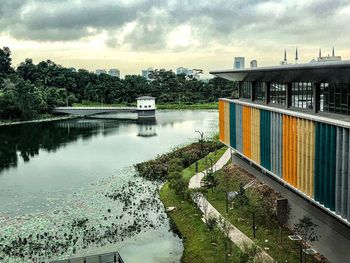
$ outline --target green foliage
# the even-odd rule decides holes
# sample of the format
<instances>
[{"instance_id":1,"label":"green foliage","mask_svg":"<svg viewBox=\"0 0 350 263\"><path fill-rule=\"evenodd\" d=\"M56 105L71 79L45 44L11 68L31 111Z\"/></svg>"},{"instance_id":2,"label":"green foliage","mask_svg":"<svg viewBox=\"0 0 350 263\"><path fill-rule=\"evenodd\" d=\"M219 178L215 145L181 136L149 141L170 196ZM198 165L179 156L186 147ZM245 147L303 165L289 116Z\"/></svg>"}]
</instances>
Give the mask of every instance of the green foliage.
<instances>
[{"instance_id":1,"label":"green foliage","mask_svg":"<svg viewBox=\"0 0 350 263\"><path fill-rule=\"evenodd\" d=\"M203 144L203 153L201 150L201 144L197 142L184 147L174 149L174 150L166 154L160 155L156 159L148 161L135 165L136 170L140 176L153 180L158 180L162 181L166 180L170 172L175 170L179 170L189 166L196 161L202 158L209 153L214 151L222 147L221 143L217 141L205 141Z\"/></svg>"},{"instance_id":2,"label":"green foliage","mask_svg":"<svg viewBox=\"0 0 350 263\"><path fill-rule=\"evenodd\" d=\"M249 204L249 198L246 194L246 192L242 183L240 183L239 188L239 192L238 190L237 194L235 198L235 206L238 207L243 207Z\"/></svg>"},{"instance_id":3,"label":"green foliage","mask_svg":"<svg viewBox=\"0 0 350 263\"><path fill-rule=\"evenodd\" d=\"M305 217L299 219L298 222L299 223L294 224L294 228L293 229L294 233L301 236L303 240L303 242L311 242L318 241L319 236L317 233L316 229L318 226L318 225L314 223L310 217L306 216L303 216Z\"/></svg>"},{"instance_id":4,"label":"green foliage","mask_svg":"<svg viewBox=\"0 0 350 263\"><path fill-rule=\"evenodd\" d=\"M183 199L185 199L187 188L188 185L183 177L181 172L177 171L175 172L170 173L168 181L169 181L169 184L170 188L174 190L176 194L177 195Z\"/></svg>"},{"instance_id":5,"label":"green foliage","mask_svg":"<svg viewBox=\"0 0 350 263\"><path fill-rule=\"evenodd\" d=\"M169 103L173 105L206 104L209 108L217 107L215 104L219 97L233 97L237 89L236 83L221 79L215 78L206 83L193 79L188 80L182 75L176 75L174 72L166 70L155 70L151 75L151 81L140 76L132 75L125 76L124 80L105 74L98 75L83 69L76 70L72 68L66 68L59 65L50 60L42 61L36 65L28 58L18 66L15 72L11 66L11 53L10 49L6 47L0 50L0 96L4 97L1 105L3 110L0 118L5 119L20 119L24 117L29 118L40 113L44 113L56 106L70 105L76 102L80 103L86 101L109 104L127 104L134 103L136 98L142 95L150 95L157 98L157 102L164 105ZM23 81L30 83L34 88L28 91L43 101L44 105L38 109L37 106L28 110L28 114L24 114L21 110L16 108L13 112L13 107L9 101L13 95L4 87L4 83L9 79L16 85L21 82L20 86L23 86ZM23 107L32 105L28 103L20 106Z\"/></svg>"},{"instance_id":6,"label":"green foliage","mask_svg":"<svg viewBox=\"0 0 350 263\"><path fill-rule=\"evenodd\" d=\"M242 249L237 252L237 255L239 258L240 263L254 263L258 262L257 256L260 251L260 250L256 244L255 243L251 244L244 242L243 245Z\"/></svg>"}]
</instances>

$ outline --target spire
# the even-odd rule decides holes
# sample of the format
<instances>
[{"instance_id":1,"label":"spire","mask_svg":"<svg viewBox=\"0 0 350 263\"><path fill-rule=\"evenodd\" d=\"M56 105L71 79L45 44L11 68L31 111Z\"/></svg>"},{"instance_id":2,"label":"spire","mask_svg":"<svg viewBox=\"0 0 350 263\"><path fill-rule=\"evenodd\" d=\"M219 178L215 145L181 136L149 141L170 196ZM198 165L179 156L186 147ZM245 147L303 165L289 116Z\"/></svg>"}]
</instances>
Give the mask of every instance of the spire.
<instances>
[{"instance_id":1,"label":"spire","mask_svg":"<svg viewBox=\"0 0 350 263\"><path fill-rule=\"evenodd\" d=\"M295 59L295 64L298 64L298 49L296 46Z\"/></svg>"},{"instance_id":2,"label":"spire","mask_svg":"<svg viewBox=\"0 0 350 263\"><path fill-rule=\"evenodd\" d=\"M284 63L287 64L287 53L285 48L284 57Z\"/></svg>"},{"instance_id":3,"label":"spire","mask_svg":"<svg viewBox=\"0 0 350 263\"><path fill-rule=\"evenodd\" d=\"M321 47L319 50L319 58L323 57L322 56L321 51Z\"/></svg>"},{"instance_id":4,"label":"spire","mask_svg":"<svg viewBox=\"0 0 350 263\"><path fill-rule=\"evenodd\" d=\"M333 45L332 54L333 58L335 55L335 50Z\"/></svg>"}]
</instances>

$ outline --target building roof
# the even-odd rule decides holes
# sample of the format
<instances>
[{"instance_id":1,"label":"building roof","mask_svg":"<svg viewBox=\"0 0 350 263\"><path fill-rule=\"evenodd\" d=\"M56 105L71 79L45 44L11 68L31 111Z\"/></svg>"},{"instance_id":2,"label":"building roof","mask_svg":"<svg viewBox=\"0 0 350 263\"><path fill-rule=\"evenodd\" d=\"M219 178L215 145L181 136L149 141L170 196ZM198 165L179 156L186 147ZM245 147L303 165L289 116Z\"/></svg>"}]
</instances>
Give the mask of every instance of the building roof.
<instances>
[{"instance_id":1,"label":"building roof","mask_svg":"<svg viewBox=\"0 0 350 263\"><path fill-rule=\"evenodd\" d=\"M350 60L344 60L346 61L324 62L319 62L303 64L295 64L252 68L238 69L220 70L210 71L210 74L230 80L237 81L243 81L288 82L329 82L350 83Z\"/></svg>"},{"instance_id":2,"label":"building roof","mask_svg":"<svg viewBox=\"0 0 350 263\"><path fill-rule=\"evenodd\" d=\"M155 97L149 96L142 96L135 99L140 100L151 99L155 99Z\"/></svg>"}]
</instances>

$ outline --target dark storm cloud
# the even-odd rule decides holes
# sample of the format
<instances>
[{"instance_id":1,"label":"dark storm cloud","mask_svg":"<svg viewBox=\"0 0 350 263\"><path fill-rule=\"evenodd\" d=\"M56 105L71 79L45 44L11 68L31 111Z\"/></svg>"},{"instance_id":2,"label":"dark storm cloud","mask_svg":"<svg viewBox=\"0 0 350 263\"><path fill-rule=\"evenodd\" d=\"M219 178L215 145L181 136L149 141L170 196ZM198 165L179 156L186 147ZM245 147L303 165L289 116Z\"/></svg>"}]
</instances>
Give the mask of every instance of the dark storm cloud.
<instances>
[{"instance_id":1,"label":"dark storm cloud","mask_svg":"<svg viewBox=\"0 0 350 263\"><path fill-rule=\"evenodd\" d=\"M347 25L350 21L348 17L338 18L337 13L350 4L347 0L278 1L244 0L229 1L225 0L180 1L170 0L166 1L156 0L148 1L144 0L124 1L107 0L103 1L81 0L62 1L46 0L32 0L28 1L12 0L1 0L0 9L0 25L2 29L17 39L29 39L39 41L60 41L75 40L90 36L94 36L103 30L108 34L109 38L106 43L110 48L122 45L135 49L145 50L166 48L166 40L169 33L178 26L186 24L191 25L193 37L205 45L212 43L229 43L235 41L250 41L262 39L284 43L297 43L313 41L323 42L331 37L330 32L336 32L341 29L344 36L350 33ZM134 22L135 26L122 40L117 41L120 28L130 22Z\"/></svg>"}]
</instances>

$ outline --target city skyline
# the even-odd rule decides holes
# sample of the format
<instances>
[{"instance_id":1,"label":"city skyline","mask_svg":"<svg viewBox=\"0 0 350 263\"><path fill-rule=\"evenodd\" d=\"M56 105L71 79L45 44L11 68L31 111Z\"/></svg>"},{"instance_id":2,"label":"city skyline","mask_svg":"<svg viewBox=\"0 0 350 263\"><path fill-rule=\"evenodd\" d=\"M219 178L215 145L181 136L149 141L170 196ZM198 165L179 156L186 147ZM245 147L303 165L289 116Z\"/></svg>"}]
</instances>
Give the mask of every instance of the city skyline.
<instances>
[{"instance_id":1,"label":"city skyline","mask_svg":"<svg viewBox=\"0 0 350 263\"><path fill-rule=\"evenodd\" d=\"M281 59L281 55L286 48L291 60L296 46L299 50L300 63L306 63L317 57L320 47L327 55L335 45L337 53L345 59L350 58L350 51L347 45L347 36L350 32L348 25L350 21L350 4L346 1L268 1L237 1L230 3L223 1L203 1L195 5L174 1L121 1L117 4L113 1L105 1L97 5L95 1L71 1L69 6L64 1L57 3L47 0L24 2L4 0L0 8L1 18L0 46L9 46L13 54L13 65L16 66L27 58L32 58L35 63L48 59L67 67L84 68L91 71L100 68L119 68L123 76L127 74L140 74L141 69L150 67L157 68L175 69L180 66L203 69L207 77L210 70L220 68L232 68L232 59L236 56L244 56L248 62L253 59L259 60L259 66L277 65Z\"/></svg>"}]
</instances>

